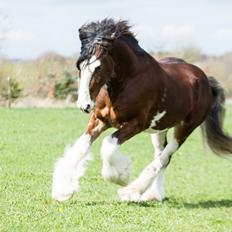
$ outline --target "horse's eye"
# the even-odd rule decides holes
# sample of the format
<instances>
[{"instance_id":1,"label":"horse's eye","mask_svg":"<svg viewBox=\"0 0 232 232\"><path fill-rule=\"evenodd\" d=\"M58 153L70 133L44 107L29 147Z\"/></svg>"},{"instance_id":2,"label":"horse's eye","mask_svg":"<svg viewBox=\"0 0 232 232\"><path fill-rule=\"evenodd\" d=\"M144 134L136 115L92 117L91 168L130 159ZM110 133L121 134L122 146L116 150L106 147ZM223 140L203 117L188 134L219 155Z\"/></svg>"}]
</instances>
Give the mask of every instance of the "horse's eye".
<instances>
[{"instance_id":1,"label":"horse's eye","mask_svg":"<svg viewBox=\"0 0 232 232\"><path fill-rule=\"evenodd\" d=\"M100 66L98 66L95 70L96 73L99 72L100 68Z\"/></svg>"}]
</instances>

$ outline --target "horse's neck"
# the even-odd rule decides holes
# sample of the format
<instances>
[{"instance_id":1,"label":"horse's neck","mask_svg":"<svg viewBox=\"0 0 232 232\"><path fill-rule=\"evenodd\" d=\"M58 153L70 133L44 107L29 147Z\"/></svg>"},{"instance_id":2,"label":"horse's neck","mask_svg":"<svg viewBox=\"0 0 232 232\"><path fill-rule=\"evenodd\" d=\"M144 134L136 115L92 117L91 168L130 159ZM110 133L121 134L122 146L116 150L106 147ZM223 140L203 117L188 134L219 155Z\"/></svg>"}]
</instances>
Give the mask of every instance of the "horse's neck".
<instances>
[{"instance_id":1,"label":"horse's neck","mask_svg":"<svg viewBox=\"0 0 232 232\"><path fill-rule=\"evenodd\" d=\"M121 43L115 43L115 45L111 51L110 54L114 64L113 67L112 74L110 78L107 83L107 87L109 94L110 98L115 98L117 95L123 88L132 77L133 79L133 74L136 70L137 64L137 59L134 53L130 49L129 47Z\"/></svg>"},{"instance_id":2,"label":"horse's neck","mask_svg":"<svg viewBox=\"0 0 232 232\"><path fill-rule=\"evenodd\" d=\"M141 72L150 68L154 69L154 66L158 73L161 69L162 70L159 64L155 59L145 52L144 53L139 55L134 52L128 45L123 43L124 42L120 42L114 45L114 47L110 53L114 63L114 67L113 74L109 80L107 84L108 92L109 92L109 96L115 98L117 95L124 87L129 82L133 81L133 78L137 77ZM142 61L144 65L141 64Z\"/></svg>"},{"instance_id":3,"label":"horse's neck","mask_svg":"<svg viewBox=\"0 0 232 232\"><path fill-rule=\"evenodd\" d=\"M127 44L121 41L117 41L119 42L116 42L112 50L111 55L114 61L115 65L114 70L116 73L119 79L121 78L125 79L126 78L133 78L133 75L134 77L136 73L139 73L142 66L146 66L145 64L141 66L141 63L145 63L151 67L152 66L157 70L163 69L159 66L159 62L154 59L151 55L147 53L141 48L139 46L135 48L137 50L135 51Z\"/></svg>"},{"instance_id":4,"label":"horse's neck","mask_svg":"<svg viewBox=\"0 0 232 232\"><path fill-rule=\"evenodd\" d=\"M114 62L114 70L116 74L118 79L122 78L124 79L133 77L133 74L138 66L138 59L134 52L133 51L128 45L124 43L119 41L120 42L116 42L112 50L111 55Z\"/></svg>"}]
</instances>

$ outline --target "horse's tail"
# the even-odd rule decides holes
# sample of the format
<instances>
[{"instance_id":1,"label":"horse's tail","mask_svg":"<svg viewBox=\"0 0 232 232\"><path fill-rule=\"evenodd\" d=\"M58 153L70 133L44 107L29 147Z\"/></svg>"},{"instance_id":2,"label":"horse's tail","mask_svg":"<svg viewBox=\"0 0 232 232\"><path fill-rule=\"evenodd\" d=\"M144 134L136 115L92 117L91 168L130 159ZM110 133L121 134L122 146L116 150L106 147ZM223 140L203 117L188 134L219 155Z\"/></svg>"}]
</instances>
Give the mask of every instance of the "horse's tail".
<instances>
[{"instance_id":1,"label":"horse's tail","mask_svg":"<svg viewBox=\"0 0 232 232\"><path fill-rule=\"evenodd\" d=\"M208 77L209 84L212 89L213 97L213 104L211 110L207 116L205 120L202 125L201 124L203 134L208 144L212 151L218 155L225 155L232 154L232 137L227 134L223 131L223 124L225 112L224 104L225 102L225 96L223 88L221 87L219 83L216 79L212 77Z\"/></svg>"}]
</instances>

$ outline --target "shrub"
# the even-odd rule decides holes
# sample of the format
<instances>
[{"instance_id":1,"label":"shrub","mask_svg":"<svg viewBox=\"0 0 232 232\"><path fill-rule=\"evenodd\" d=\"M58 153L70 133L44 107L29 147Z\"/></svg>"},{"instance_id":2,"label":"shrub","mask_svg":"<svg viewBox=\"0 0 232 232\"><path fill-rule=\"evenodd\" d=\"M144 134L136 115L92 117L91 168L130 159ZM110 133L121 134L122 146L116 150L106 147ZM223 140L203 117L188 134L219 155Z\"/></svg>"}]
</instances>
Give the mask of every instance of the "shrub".
<instances>
[{"instance_id":1,"label":"shrub","mask_svg":"<svg viewBox=\"0 0 232 232\"><path fill-rule=\"evenodd\" d=\"M8 107L11 107L11 103L20 97L22 92L22 87L20 87L19 83L13 79L9 77L7 79L8 84L3 88L2 96L7 100Z\"/></svg>"},{"instance_id":2,"label":"shrub","mask_svg":"<svg viewBox=\"0 0 232 232\"><path fill-rule=\"evenodd\" d=\"M64 72L65 78L61 80L56 82L55 87L55 92L54 94L56 98L61 99L65 99L71 101L75 101L77 98L77 78L73 76L67 71Z\"/></svg>"}]
</instances>

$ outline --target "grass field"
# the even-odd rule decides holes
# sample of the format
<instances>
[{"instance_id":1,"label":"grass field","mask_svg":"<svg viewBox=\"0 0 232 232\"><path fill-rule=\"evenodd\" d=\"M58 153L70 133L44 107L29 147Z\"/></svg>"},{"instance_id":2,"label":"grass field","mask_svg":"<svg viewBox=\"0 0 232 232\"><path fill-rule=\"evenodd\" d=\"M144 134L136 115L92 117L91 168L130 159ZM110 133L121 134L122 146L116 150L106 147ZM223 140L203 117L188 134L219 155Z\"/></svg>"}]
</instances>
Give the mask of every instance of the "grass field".
<instances>
[{"instance_id":1,"label":"grass field","mask_svg":"<svg viewBox=\"0 0 232 232\"><path fill-rule=\"evenodd\" d=\"M118 186L104 181L100 177L101 163L99 155L100 143L103 137L96 141L92 149L94 160L90 162L85 176L81 180L81 191L75 195L73 199L65 204L52 201L50 196L51 188L51 180L54 162L62 154L65 147L73 142L82 133L89 117L74 109L2 109L0 111L0 231L97 231L174 231L201 231L213 232L232 231L232 162L204 152L199 131L194 132L184 145L174 156L166 174L166 193L167 199L162 203L153 202L145 203L126 203L120 202L117 193ZM153 156L153 152L150 139L148 134L140 134L122 146L122 151L133 159L133 179L137 176L144 166L150 162ZM227 114L226 127L232 134L232 107L228 107Z\"/></svg>"}]
</instances>

